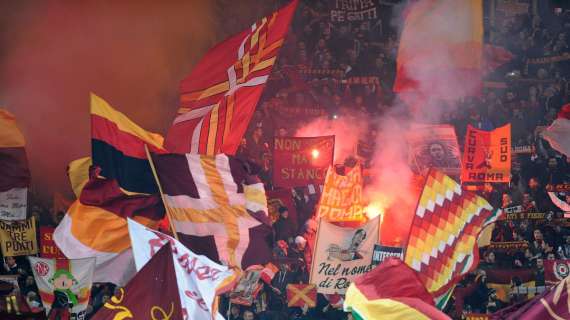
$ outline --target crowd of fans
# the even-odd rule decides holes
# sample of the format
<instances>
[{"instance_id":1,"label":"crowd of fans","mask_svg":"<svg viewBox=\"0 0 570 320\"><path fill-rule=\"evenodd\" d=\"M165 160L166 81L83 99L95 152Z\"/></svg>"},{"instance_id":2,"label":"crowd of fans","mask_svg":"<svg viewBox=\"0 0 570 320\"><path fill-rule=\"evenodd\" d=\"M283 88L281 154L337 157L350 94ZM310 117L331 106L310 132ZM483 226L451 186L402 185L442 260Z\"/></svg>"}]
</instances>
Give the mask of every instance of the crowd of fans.
<instances>
[{"instance_id":1,"label":"crowd of fans","mask_svg":"<svg viewBox=\"0 0 570 320\"><path fill-rule=\"evenodd\" d=\"M461 145L468 124L481 129L490 130L511 122L513 145L524 151L513 155L511 184L486 184L478 191L494 206L516 211L545 213L542 219L504 219L496 224L492 237L493 242L527 242L523 249L503 251L498 249L482 248L479 269L460 283L446 311L458 319L466 312L490 313L508 305L525 300L529 296L511 293L506 301L499 299L496 291L486 283L486 271L496 269L528 269L533 271L534 287L545 287L544 260L570 259L570 231L559 209L551 201L546 191L546 185L570 183L570 165L566 157L555 151L541 137L541 131L554 120L562 105L569 102L570 59L535 60L539 58L559 57L570 52L566 38L570 30L570 12L540 12L535 15L529 7L529 12L486 27L486 42L506 49L514 55L513 59L488 75L483 96L463 99L445 113L439 122L453 124ZM357 113L370 118L379 117L401 103L392 90L397 52L397 32L391 24L392 5L378 5L378 18L374 20L331 23L326 0L315 0L302 3L292 25L291 31L246 135L238 152L238 156L254 161L260 165L260 176L270 191L273 187L271 181L271 152L273 136L291 136L307 121L320 117L333 119ZM311 219L319 194L307 187L292 190L298 221L292 221L289 211L294 208L279 207L274 225L274 253L279 269L271 283L266 284L251 306L242 306L230 303L228 297L221 298L220 309L231 320L276 319L351 319L350 315L342 311L342 304L337 297L319 295L315 308L287 308L286 284L307 283L316 231L316 221ZM33 310L41 310L41 301L26 257L6 257L2 274L17 275L21 292ZM115 288L108 284L94 284L88 315L95 311L112 296ZM61 213L49 213L34 205L32 210L41 225L55 224L50 217L61 220ZM512 278L512 288L520 286L520 279ZM559 194L560 198L570 201L570 194Z\"/></svg>"}]
</instances>

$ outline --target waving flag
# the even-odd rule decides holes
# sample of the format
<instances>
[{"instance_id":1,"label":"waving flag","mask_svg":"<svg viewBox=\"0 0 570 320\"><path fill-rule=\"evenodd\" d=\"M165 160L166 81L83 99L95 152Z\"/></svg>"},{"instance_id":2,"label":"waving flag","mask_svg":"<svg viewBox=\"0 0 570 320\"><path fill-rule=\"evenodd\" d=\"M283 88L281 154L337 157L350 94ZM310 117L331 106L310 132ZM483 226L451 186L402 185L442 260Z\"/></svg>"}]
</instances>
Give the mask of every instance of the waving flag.
<instances>
[{"instance_id":1,"label":"waving flag","mask_svg":"<svg viewBox=\"0 0 570 320\"><path fill-rule=\"evenodd\" d=\"M247 173L243 163L235 158L220 154L213 156L193 154L180 155L170 154L166 155L153 155L153 160L160 180L164 195L164 203L169 211L172 222L183 243L196 253L206 255L216 261L221 261L230 265L245 268L251 265L268 263L271 258L270 241L266 238L272 233L267 214L267 204L263 183L246 184ZM251 214L258 213L257 217Z\"/></svg>"},{"instance_id":2,"label":"waving flag","mask_svg":"<svg viewBox=\"0 0 570 320\"><path fill-rule=\"evenodd\" d=\"M344 310L352 313L356 319L369 320L399 320L403 319L444 320L451 319L434 306L434 300L430 293L426 290L418 276L418 273L410 268L399 259L389 258L370 272L355 279L350 285L346 293L344 305Z\"/></svg>"},{"instance_id":3,"label":"waving flag","mask_svg":"<svg viewBox=\"0 0 570 320\"><path fill-rule=\"evenodd\" d=\"M219 153L235 154L255 109L284 40L298 1L294 0L288 5L255 23L249 28L218 44L207 53L188 77L180 83L180 108L166 139L166 149L176 153L196 153L212 155Z\"/></svg>"},{"instance_id":4,"label":"waving flag","mask_svg":"<svg viewBox=\"0 0 570 320\"><path fill-rule=\"evenodd\" d=\"M174 265L173 253L170 246L163 246L124 288L119 288L118 293L106 302L103 306L91 319L96 320L137 319L183 319L183 310L180 301L179 294ZM149 288L160 288L160 290L149 290Z\"/></svg>"},{"instance_id":5,"label":"waving flag","mask_svg":"<svg viewBox=\"0 0 570 320\"><path fill-rule=\"evenodd\" d=\"M486 200L476 194L463 191L460 185L451 178L436 170L431 170L426 179L411 227L404 261L413 269L417 271L427 290L434 295L437 299L448 296L450 290L461 277L476 268L478 261L477 237L483 228L496 220L500 214L500 210L494 210ZM443 307L446 301L438 301L438 307Z\"/></svg>"},{"instance_id":6,"label":"waving flag","mask_svg":"<svg viewBox=\"0 0 570 320\"><path fill-rule=\"evenodd\" d=\"M170 260L174 262L174 270L176 277L179 298L183 309L184 319L212 319L221 320L225 319L217 311L216 295L228 292L236 281L236 274L226 266L220 265L203 256L194 253L172 237L147 228L129 219L129 233L131 238L136 266L140 270L150 263L158 250L165 245L172 247L172 254Z\"/></svg>"},{"instance_id":7,"label":"waving flag","mask_svg":"<svg viewBox=\"0 0 570 320\"><path fill-rule=\"evenodd\" d=\"M546 129L542 133L542 137L550 143L553 148L567 156L570 156L570 104L565 104L561 109L556 120Z\"/></svg>"},{"instance_id":8,"label":"waving flag","mask_svg":"<svg viewBox=\"0 0 570 320\"><path fill-rule=\"evenodd\" d=\"M124 285L134 275L135 271L128 234L127 217L134 219L147 226L156 227L164 216L164 208L146 156L144 145L148 145L150 150L157 153L164 153L161 136L144 130L93 93L91 97L92 153L93 164L88 182L85 182L85 169L90 161L86 158L72 163L69 168L70 179L80 195L78 200L72 205L54 233L54 240L63 253L69 258L76 259L90 257L97 257L95 276L95 282L112 282L119 285Z\"/></svg>"},{"instance_id":9,"label":"waving flag","mask_svg":"<svg viewBox=\"0 0 570 320\"><path fill-rule=\"evenodd\" d=\"M28 257L33 274L44 306L49 319L67 319L64 315L71 316L71 319L81 319L85 318L91 290L93 273L95 265L95 258L79 259L75 260L59 259L48 259L33 257Z\"/></svg>"},{"instance_id":10,"label":"waving flag","mask_svg":"<svg viewBox=\"0 0 570 320\"><path fill-rule=\"evenodd\" d=\"M22 220L26 218L27 200L27 194L30 181L30 174L25 149L25 139L18 127L14 116L6 110L0 109L0 205L0 219L5 220Z\"/></svg>"}]
</instances>

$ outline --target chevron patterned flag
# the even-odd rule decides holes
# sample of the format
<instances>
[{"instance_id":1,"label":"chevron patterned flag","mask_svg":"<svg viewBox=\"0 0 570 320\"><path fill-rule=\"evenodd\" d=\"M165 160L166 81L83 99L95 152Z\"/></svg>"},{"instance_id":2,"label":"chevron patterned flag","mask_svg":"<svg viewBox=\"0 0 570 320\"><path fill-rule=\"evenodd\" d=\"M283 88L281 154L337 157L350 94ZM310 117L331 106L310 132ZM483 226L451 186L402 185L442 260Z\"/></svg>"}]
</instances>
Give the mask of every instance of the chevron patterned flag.
<instances>
[{"instance_id":1,"label":"chevron patterned flag","mask_svg":"<svg viewBox=\"0 0 570 320\"><path fill-rule=\"evenodd\" d=\"M478 265L477 238L480 232L484 227L497 220L502 211L493 209L485 199L473 193L463 191L458 183L438 170L431 170L426 179L425 185L419 200L415 215L410 231L406 253L404 261L413 269L417 271L427 290L436 297L440 309L444 306L451 290L460 277L473 270Z\"/></svg>"},{"instance_id":2,"label":"chevron patterned flag","mask_svg":"<svg viewBox=\"0 0 570 320\"><path fill-rule=\"evenodd\" d=\"M175 154L153 155L153 160L164 194L163 198L173 224L182 242L192 251L206 256L215 261L220 261L226 264L244 268L257 264L263 265L271 260L270 240L272 232L267 211L267 202L263 183L253 181L254 177L248 175L245 164L238 159L222 154L211 156L192 154L181 155Z\"/></svg>"},{"instance_id":3,"label":"chevron patterned flag","mask_svg":"<svg viewBox=\"0 0 570 320\"><path fill-rule=\"evenodd\" d=\"M218 44L207 53L188 77L181 82L180 89L181 94L180 101L181 106L166 139L165 146L173 153L195 153L212 155L220 153L235 154L258 102L286 35L298 1L294 0L288 5L255 23L249 28Z\"/></svg>"}]
</instances>

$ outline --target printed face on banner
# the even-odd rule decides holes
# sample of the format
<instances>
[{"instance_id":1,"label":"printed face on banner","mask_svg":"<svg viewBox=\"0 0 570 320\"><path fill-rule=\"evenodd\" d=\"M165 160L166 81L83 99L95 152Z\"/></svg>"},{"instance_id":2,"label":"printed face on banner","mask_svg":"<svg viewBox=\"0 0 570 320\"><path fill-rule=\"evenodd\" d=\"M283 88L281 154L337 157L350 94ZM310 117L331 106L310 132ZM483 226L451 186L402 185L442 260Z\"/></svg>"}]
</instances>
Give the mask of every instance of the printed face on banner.
<instances>
[{"instance_id":1,"label":"printed face on banner","mask_svg":"<svg viewBox=\"0 0 570 320\"><path fill-rule=\"evenodd\" d=\"M318 232L318 237L316 244L314 259L312 267L310 283L314 283L317 287L317 292L325 294L344 293L353 279L358 276L369 272L374 266L372 263L372 257L374 245L378 241L379 221L377 217L358 228L342 228L321 219Z\"/></svg>"},{"instance_id":2,"label":"printed face on banner","mask_svg":"<svg viewBox=\"0 0 570 320\"><path fill-rule=\"evenodd\" d=\"M410 128L410 132L407 134L407 138L409 146L409 159L412 169L417 173L423 174L431 168L435 168L449 175L458 176L461 170L460 152L455 132L453 127L446 125L415 125Z\"/></svg>"},{"instance_id":3,"label":"printed face on banner","mask_svg":"<svg viewBox=\"0 0 570 320\"><path fill-rule=\"evenodd\" d=\"M324 182L327 169L333 163L334 141L334 136L324 136L322 137L276 137L274 142L273 159L274 164L273 173L274 184L279 187L286 188L305 186L309 184L321 184Z\"/></svg>"},{"instance_id":4,"label":"printed face on banner","mask_svg":"<svg viewBox=\"0 0 570 320\"><path fill-rule=\"evenodd\" d=\"M87 306L89 300L93 274L95 266L95 258L67 260L60 260L29 257L30 263L43 304L46 309L46 314L50 317L56 317L69 313L72 319L85 319Z\"/></svg>"}]
</instances>

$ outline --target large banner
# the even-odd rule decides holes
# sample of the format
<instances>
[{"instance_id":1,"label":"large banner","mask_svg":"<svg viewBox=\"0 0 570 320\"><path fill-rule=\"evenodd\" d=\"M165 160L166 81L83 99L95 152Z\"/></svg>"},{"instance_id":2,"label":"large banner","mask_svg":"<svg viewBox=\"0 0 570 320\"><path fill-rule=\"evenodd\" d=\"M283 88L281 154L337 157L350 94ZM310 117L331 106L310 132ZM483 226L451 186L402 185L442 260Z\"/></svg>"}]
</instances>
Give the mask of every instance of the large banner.
<instances>
[{"instance_id":1,"label":"large banner","mask_svg":"<svg viewBox=\"0 0 570 320\"><path fill-rule=\"evenodd\" d=\"M461 169L460 151L454 128L448 125L413 125L407 135L409 150L409 159L410 165L415 173L424 174L431 168L435 168L451 176L459 176Z\"/></svg>"},{"instance_id":2,"label":"large banner","mask_svg":"<svg viewBox=\"0 0 570 320\"><path fill-rule=\"evenodd\" d=\"M377 217L358 228L345 228L337 226L322 219L320 219L318 230L309 282L315 284L319 293L326 294L344 294L353 279L360 275L367 273L373 268L372 259L373 249L379 238L379 217Z\"/></svg>"},{"instance_id":3,"label":"large banner","mask_svg":"<svg viewBox=\"0 0 570 320\"><path fill-rule=\"evenodd\" d=\"M464 146L462 176L462 182L500 182L507 183L510 181L511 163L511 125L509 124L491 131L485 131L477 129L469 125L467 129Z\"/></svg>"},{"instance_id":4,"label":"large banner","mask_svg":"<svg viewBox=\"0 0 570 320\"><path fill-rule=\"evenodd\" d=\"M48 259L32 257L28 257L42 301L49 319L86 319L86 309L88 305L92 283L93 274L95 267L95 258L64 260Z\"/></svg>"},{"instance_id":5,"label":"large banner","mask_svg":"<svg viewBox=\"0 0 570 320\"><path fill-rule=\"evenodd\" d=\"M305 186L309 184L321 184L324 182L327 169L333 163L334 145L334 136L323 136L321 137L276 137L274 142L273 159L273 181L275 186L286 188Z\"/></svg>"},{"instance_id":6,"label":"large banner","mask_svg":"<svg viewBox=\"0 0 570 320\"><path fill-rule=\"evenodd\" d=\"M27 196L28 188L13 188L9 190L4 192L0 192L0 220L23 220L26 218L27 204Z\"/></svg>"},{"instance_id":7,"label":"large banner","mask_svg":"<svg viewBox=\"0 0 570 320\"><path fill-rule=\"evenodd\" d=\"M36 237L36 232L35 217L31 217L31 218L21 222L8 222L0 221L0 245L3 256L10 256L33 255L38 253L38 249Z\"/></svg>"},{"instance_id":8,"label":"large banner","mask_svg":"<svg viewBox=\"0 0 570 320\"><path fill-rule=\"evenodd\" d=\"M328 170L327 173L323 190L317 210L317 217L333 222L354 221L360 221L364 219L364 207L362 203L362 175L359 163L345 175L341 175L337 174L335 168L331 166Z\"/></svg>"},{"instance_id":9,"label":"large banner","mask_svg":"<svg viewBox=\"0 0 570 320\"><path fill-rule=\"evenodd\" d=\"M55 230L55 227L44 226L40 226L40 256L43 258L48 258L65 259L65 256L57 246L53 238L53 234Z\"/></svg>"},{"instance_id":10,"label":"large banner","mask_svg":"<svg viewBox=\"0 0 570 320\"><path fill-rule=\"evenodd\" d=\"M329 1L330 13L330 21L334 23L355 22L374 20L379 19L379 0L335 0L333 1Z\"/></svg>"}]
</instances>

